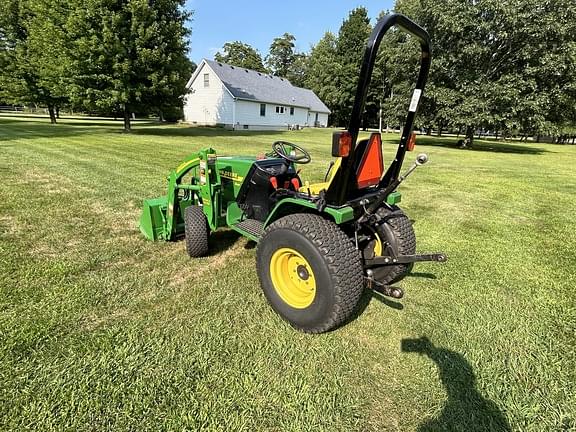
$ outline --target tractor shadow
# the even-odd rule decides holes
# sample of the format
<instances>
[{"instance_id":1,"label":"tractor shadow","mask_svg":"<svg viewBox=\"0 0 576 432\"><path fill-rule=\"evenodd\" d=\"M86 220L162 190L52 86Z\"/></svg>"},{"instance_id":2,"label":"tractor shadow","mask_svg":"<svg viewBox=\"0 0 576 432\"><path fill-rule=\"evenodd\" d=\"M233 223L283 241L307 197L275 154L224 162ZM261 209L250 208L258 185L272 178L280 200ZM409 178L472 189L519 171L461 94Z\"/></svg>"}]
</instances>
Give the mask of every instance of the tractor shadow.
<instances>
[{"instance_id":1,"label":"tractor shadow","mask_svg":"<svg viewBox=\"0 0 576 432\"><path fill-rule=\"evenodd\" d=\"M435 346L426 336L415 339L402 339L401 344L401 352L425 355L437 365L440 378L447 394L447 401L440 415L433 419L427 420L417 428L417 432L464 431L472 432L497 431L511 431L507 418L495 403L482 396L476 387L476 378L472 366L461 354L448 349Z\"/></svg>"},{"instance_id":2,"label":"tractor shadow","mask_svg":"<svg viewBox=\"0 0 576 432\"><path fill-rule=\"evenodd\" d=\"M432 273L418 272L411 272L407 274L406 277L414 277L418 278L434 280L438 278L437 277L436 275Z\"/></svg>"},{"instance_id":3,"label":"tractor shadow","mask_svg":"<svg viewBox=\"0 0 576 432\"><path fill-rule=\"evenodd\" d=\"M348 319L335 329L336 330L354 321L362 315L372 300L374 299L393 309L400 310L404 310L404 305L398 301L394 301L392 298L388 297L377 291L366 287L363 292L355 310Z\"/></svg>"},{"instance_id":4,"label":"tractor shadow","mask_svg":"<svg viewBox=\"0 0 576 432\"><path fill-rule=\"evenodd\" d=\"M366 309L372 300L378 301L386 306L396 310L403 310L404 306L401 302L380 292L376 289L365 288L359 302L355 313L345 322L347 323L351 322L358 318ZM432 273L416 272L411 272L406 275L406 277L414 277L428 279L437 279L436 275Z\"/></svg>"},{"instance_id":5,"label":"tractor shadow","mask_svg":"<svg viewBox=\"0 0 576 432\"><path fill-rule=\"evenodd\" d=\"M218 230L210 234L209 243L209 251L207 256L209 257L217 255L231 248L238 240L241 236L239 233L233 230L229 229L230 230Z\"/></svg>"},{"instance_id":6,"label":"tractor shadow","mask_svg":"<svg viewBox=\"0 0 576 432\"><path fill-rule=\"evenodd\" d=\"M369 300L375 299L385 305L393 309L400 310L404 310L404 305L398 301L390 297L386 296L380 292L375 289L369 291L369 296L370 296Z\"/></svg>"}]
</instances>

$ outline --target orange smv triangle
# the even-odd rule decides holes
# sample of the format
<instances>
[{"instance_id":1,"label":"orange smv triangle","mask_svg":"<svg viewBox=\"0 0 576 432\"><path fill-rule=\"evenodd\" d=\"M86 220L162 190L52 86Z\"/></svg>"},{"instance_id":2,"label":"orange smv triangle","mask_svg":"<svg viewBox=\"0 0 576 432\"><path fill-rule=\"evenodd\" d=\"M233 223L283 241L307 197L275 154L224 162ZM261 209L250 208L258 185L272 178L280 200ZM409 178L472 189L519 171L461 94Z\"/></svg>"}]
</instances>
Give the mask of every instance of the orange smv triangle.
<instances>
[{"instance_id":1,"label":"orange smv triangle","mask_svg":"<svg viewBox=\"0 0 576 432\"><path fill-rule=\"evenodd\" d=\"M377 133L372 133L359 165L356 173L358 188L360 189L379 184L384 168L382 150L381 134Z\"/></svg>"}]
</instances>

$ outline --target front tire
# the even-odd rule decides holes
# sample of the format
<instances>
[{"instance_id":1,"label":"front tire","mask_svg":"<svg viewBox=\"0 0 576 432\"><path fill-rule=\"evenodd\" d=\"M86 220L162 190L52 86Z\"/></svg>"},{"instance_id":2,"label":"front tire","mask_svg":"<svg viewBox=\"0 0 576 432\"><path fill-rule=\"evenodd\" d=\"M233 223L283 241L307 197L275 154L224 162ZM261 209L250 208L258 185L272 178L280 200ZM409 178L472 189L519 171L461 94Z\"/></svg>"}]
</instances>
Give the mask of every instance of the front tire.
<instances>
[{"instance_id":1,"label":"front tire","mask_svg":"<svg viewBox=\"0 0 576 432\"><path fill-rule=\"evenodd\" d=\"M198 257L205 256L209 250L208 238L209 234L209 228L207 219L201 207L192 205L186 208L184 213L185 227L185 234L186 248L187 252L190 257Z\"/></svg>"},{"instance_id":2,"label":"front tire","mask_svg":"<svg viewBox=\"0 0 576 432\"><path fill-rule=\"evenodd\" d=\"M278 314L296 328L306 333L320 333L329 331L348 321L356 310L364 287L361 257L350 238L334 223L314 214L294 214L279 219L268 227L259 243L257 253L257 271L263 291L269 303Z\"/></svg>"}]
</instances>

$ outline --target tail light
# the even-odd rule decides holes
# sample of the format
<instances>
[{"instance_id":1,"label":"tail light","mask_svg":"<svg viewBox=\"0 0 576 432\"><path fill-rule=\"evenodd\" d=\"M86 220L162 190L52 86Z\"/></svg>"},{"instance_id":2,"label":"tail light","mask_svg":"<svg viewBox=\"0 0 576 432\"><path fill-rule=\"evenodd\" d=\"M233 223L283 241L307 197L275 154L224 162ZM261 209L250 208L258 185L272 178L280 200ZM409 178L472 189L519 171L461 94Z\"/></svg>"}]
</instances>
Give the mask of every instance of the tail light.
<instances>
[{"instance_id":1,"label":"tail light","mask_svg":"<svg viewBox=\"0 0 576 432\"><path fill-rule=\"evenodd\" d=\"M416 143L416 133L414 132L413 131L410 135L407 145L407 151L413 151L415 147Z\"/></svg>"},{"instance_id":2,"label":"tail light","mask_svg":"<svg viewBox=\"0 0 576 432\"><path fill-rule=\"evenodd\" d=\"M334 132L332 142L332 156L337 157L347 157L349 156L352 144L352 138L351 134L347 131L343 131L341 132Z\"/></svg>"}]
</instances>

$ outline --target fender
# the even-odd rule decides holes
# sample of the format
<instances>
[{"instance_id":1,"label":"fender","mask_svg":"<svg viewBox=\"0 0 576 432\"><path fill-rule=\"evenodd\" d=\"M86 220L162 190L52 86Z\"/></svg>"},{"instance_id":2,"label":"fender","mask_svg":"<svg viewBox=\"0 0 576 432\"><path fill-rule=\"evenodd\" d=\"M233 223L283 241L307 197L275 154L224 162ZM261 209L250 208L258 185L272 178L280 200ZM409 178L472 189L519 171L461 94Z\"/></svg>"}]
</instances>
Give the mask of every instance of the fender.
<instances>
[{"instance_id":1,"label":"fender","mask_svg":"<svg viewBox=\"0 0 576 432\"><path fill-rule=\"evenodd\" d=\"M276 220L288 214L299 213L313 213L320 214L325 213L329 215L333 220L338 225L354 220L354 209L349 206L336 207L326 206L323 212L319 212L316 207L316 204L307 200L295 198L285 198L278 203L271 212L264 224L264 229Z\"/></svg>"}]
</instances>

